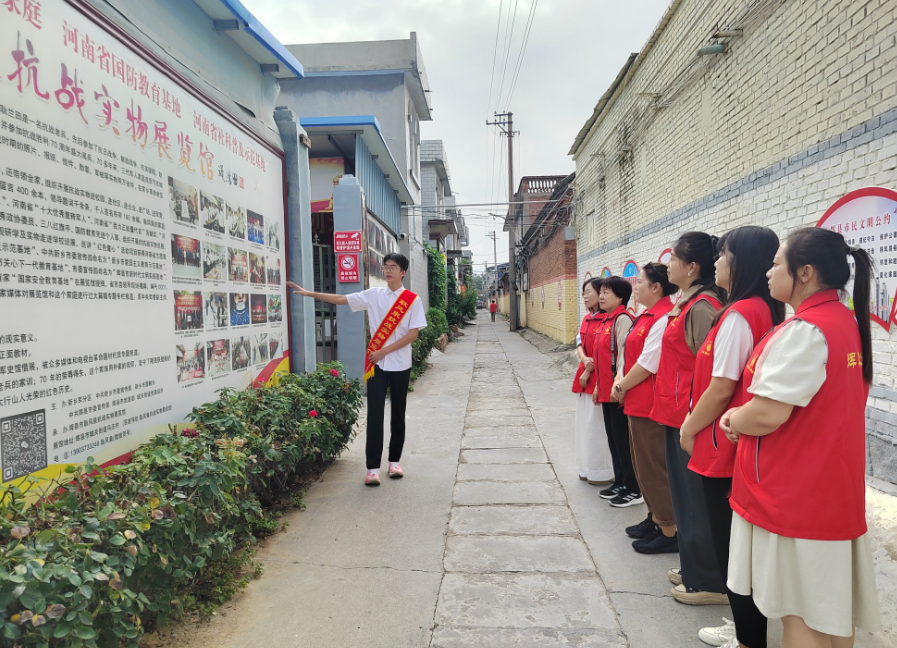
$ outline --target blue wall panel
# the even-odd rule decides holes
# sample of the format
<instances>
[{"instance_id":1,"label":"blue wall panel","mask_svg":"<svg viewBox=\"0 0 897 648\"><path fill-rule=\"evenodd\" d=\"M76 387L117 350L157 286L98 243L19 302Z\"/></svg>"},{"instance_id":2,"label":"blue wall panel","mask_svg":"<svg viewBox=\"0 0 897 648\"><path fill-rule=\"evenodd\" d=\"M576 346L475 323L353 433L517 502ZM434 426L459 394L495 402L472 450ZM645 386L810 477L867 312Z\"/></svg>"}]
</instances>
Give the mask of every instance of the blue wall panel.
<instances>
[{"instance_id":1,"label":"blue wall panel","mask_svg":"<svg viewBox=\"0 0 897 648\"><path fill-rule=\"evenodd\" d=\"M355 158L356 176L365 193L367 208L372 212L396 235L400 234L401 203L397 195L390 185L385 175L373 159L371 154L362 137L356 135L356 154Z\"/></svg>"}]
</instances>

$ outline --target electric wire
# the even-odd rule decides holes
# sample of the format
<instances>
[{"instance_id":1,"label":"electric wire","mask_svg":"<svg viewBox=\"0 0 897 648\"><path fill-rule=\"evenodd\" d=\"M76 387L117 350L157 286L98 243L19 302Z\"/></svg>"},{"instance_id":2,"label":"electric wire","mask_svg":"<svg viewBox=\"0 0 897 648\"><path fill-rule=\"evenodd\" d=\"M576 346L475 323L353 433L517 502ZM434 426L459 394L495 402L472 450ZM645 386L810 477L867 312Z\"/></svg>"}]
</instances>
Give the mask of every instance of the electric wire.
<instances>
[{"instance_id":1,"label":"electric wire","mask_svg":"<svg viewBox=\"0 0 897 648\"><path fill-rule=\"evenodd\" d=\"M490 85L489 98L487 102L487 119L491 108L491 100L494 87L495 67L497 56L498 43L501 23L503 0L500 0L500 3L498 15L498 20L496 28L496 32L494 49L492 66L492 70L490 78Z\"/></svg>"},{"instance_id":2,"label":"electric wire","mask_svg":"<svg viewBox=\"0 0 897 648\"><path fill-rule=\"evenodd\" d=\"M513 14L510 19L510 26L506 28L505 35L506 35L502 70L498 93L499 105L500 107L500 99L503 93L504 85L504 81L508 65L510 55L510 51L513 41L514 26L516 22L516 16L519 0L515 0ZM509 16L511 12L510 9L510 1L509 4Z\"/></svg>"},{"instance_id":3,"label":"electric wire","mask_svg":"<svg viewBox=\"0 0 897 648\"><path fill-rule=\"evenodd\" d=\"M515 90L518 77L521 69L534 19L539 0L533 0L525 29L521 47L516 66L512 79L508 96L504 104L508 108Z\"/></svg>"}]
</instances>

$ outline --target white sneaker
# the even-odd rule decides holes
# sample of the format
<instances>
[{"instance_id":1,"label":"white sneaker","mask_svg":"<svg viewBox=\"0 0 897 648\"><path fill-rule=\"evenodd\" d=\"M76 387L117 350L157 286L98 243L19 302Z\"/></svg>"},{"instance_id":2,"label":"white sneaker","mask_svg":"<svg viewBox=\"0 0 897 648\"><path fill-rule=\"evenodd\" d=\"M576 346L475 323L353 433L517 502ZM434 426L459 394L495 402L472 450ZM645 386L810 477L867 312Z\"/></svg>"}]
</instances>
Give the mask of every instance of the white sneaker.
<instances>
[{"instance_id":1,"label":"white sneaker","mask_svg":"<svg viewBox=\"0 0 897 648\"><path fill-rule=\"evenodd\" d=\"M741 648L741 645L738 640L736 636L732 636L721 648Z\"/></svg>"},{"instance_id":2,"label":"white sneaker","mask_svg":"<svg viewBox=\"0 0 897 648\"><path fill-rule=\"evenodd\" d=\"M682 584L681 568L677 567L671 568L668 572L668 577L671 583L675 586Z\"/></svg>"},{"instance_id":3,"label":"white sneaker","mask_svg":"<svg viewBox=\"0 0 897 648\"><path fill-rule=\"evenodd\" d=\"M702 628L698 634L700 640L712 646L726 646L727 648L731 645L738 648L737 638L734 644L731 644L731 640L735 637L735 629L734 622L724 617L723 616L724 625L717 627L710 627Z\"/></svg>"}]
</instances>

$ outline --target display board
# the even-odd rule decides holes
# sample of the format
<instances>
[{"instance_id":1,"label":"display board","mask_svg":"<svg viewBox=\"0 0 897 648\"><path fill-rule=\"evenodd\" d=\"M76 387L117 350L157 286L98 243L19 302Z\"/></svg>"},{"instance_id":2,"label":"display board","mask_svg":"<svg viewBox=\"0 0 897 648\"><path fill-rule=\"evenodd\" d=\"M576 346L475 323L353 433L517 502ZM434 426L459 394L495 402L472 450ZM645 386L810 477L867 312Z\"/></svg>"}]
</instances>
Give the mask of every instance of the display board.
<instances>
[{"instance_id":1,"label":"display board","mask_svg":"<svg viewBox=\"0 0 897 648\"><path fill-rule=\"evenodd\" d=\"M897 294L897 192L883 187L869 187L848 193L829 208L816 226L842 233L849 245L863 247L875 261L876 271L871 288L870 303L871 319L888 331L895 318L895 298ZM848 295L852 293L852 278L847 288ZM853 272L853 262L851 258L850 263Z\"/></svg>"},{"instance_id":2,"label":"display board","mask_svg":"<svg viewBox=\"0 0 897 648\"><path fill-rule=\"evenodd\" d=\"M221 387L243 388L285 364L286 352L283 157L249 133L123 36L117 36L64 0L0 3L0 313L0 460L4 485L32 473L51 475L92 455L98 462L114 461L171 424L183 422L193 406L213 400Z\"/></svg>"}]
</instances>

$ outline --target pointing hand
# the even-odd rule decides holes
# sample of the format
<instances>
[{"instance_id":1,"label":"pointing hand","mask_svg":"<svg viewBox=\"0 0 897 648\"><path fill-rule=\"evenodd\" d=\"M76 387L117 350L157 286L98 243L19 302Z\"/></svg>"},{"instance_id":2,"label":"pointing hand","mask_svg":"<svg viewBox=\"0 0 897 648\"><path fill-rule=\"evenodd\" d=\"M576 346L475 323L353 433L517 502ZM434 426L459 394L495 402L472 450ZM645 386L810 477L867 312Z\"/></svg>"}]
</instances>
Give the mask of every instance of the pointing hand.
<instances>
[{"instance_id":1,"label":"pointing hand","mask_svg":"<svg viewBox=\"0 0 897 648\"><path fill-rule=\"evenodd\" d=\"M311 296L311 292L294 283L290 281L286 281L288 286L293 289L293 293L298 295L307 297Z\"/></svg>"}]
</instances>

